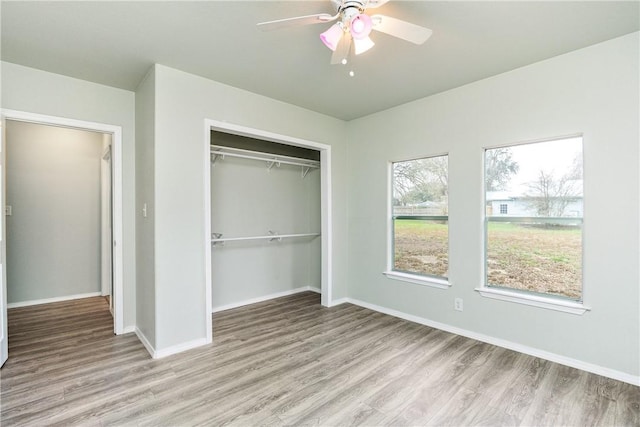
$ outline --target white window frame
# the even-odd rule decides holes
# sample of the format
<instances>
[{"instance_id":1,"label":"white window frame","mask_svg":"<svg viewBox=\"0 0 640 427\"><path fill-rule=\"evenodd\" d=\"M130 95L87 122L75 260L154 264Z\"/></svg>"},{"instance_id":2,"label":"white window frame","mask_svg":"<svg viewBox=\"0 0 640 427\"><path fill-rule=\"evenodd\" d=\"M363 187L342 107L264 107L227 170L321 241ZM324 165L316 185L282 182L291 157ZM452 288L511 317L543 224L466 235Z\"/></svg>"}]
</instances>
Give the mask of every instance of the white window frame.
<instances>
[{"instance_id":1,"label":"white window frame","mask_svg":"<svg viewBox=\"0 0 640 427\"><path fill-rule=\"evenodd\" d=\"M565 298L559 296L531 293L515 289L487 286L487 238L488 216L485 208L486 204L486 156L486 151L492 149L513 147L522 145L539 143L574 138L582 138L582 148L584 157L585 139L582 133L574 134L520 142L484 147L482 152L483 192L483 240L482 285L474 289L483 297L531 306L578 315L584 314L592 308L585 303L586 294L585 289L584 274L582 284L582 298L578 301ZM582 224L582 247L583 261L581 265L584 273L584 245L585 223L583 213Z\"/></svg>"},{"instance_id":2,"label":"white window frame","mask_svg":"<svg viewBox=\"0 0 640 427\"><path fill-rule=\"evenodd\" d=\"M447 163L449 160L449 153L433 154L407 159L389 161L387 165L387 243L386 251L387 253L387 260L386 270L381 273L390 279L439 289L449 289L452 285L449 278L398 271L394 270L395 247L394 228L393 201L394 192L393 189L393 181L394 177L393 170L393 165L396 163L438 157L447 156ZM450 235L449 228L449 215L447 215L448 249L448 260L450 257L450 250L449 239Z\"/></svg>"}]
</instances>

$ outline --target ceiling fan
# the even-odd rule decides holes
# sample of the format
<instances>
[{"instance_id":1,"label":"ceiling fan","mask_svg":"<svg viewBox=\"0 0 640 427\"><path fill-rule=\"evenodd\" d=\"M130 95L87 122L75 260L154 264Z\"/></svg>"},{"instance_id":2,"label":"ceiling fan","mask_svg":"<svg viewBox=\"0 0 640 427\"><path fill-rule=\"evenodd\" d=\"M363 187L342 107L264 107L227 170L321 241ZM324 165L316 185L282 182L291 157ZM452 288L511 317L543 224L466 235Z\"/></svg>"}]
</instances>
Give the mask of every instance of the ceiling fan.
<instances>
[{"instance_id":1,"label":"ceiling fan","mask_svg":"<svg viewBox=\"0 0 640 427\"><path fill-rule=\"evenodd\" d=\"M272 30L296 26L326 23L336 21L330 28L320 34L321 41L332 51L331 64L346 64L353 44L355 56L364 53L375 45L369 36L372 30L378 31L419 45L425 42L432 34L432 30L399 19L379 14L371 15L365 14L366 9L378 8L390 0L330 0L336 10L336 15L325 13L283 19L259 23L258 27L263 30Z\"/></svg>"}]
</instances>

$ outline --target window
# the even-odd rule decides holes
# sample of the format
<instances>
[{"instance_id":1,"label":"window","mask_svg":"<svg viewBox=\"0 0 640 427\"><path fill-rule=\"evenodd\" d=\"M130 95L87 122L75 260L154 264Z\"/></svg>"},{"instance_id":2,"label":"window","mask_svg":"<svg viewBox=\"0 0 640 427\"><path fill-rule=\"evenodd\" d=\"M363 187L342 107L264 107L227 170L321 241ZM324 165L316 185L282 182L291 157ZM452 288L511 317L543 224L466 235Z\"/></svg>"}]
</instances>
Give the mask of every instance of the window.
<instances>
[{"instance_id":1,"label":"window","mask_svg":"<svg viewBox=\"0 0 640 427\"><path fill-rule=\"evenodd\" d=\"M392 163L392 251L390 276L394 272L404 274L422 276L430 283L445 284L448 273L448 155Z\"/></svg>"},{"instance_id":2,"label":"window","mask_svg":"<svg viewBox=\"0 0 640 427\"><path fill-rule=\"evenodd\" d=\"M527 294L582 302L582 239L583 193L582 137L575 137L549 141L489 149L485 151L486 250L485 257L486 288L509 290ZM498 201L509 200L509 214L507 217L507 205ZM492 215L498 206L500 216Z\"/></svg>"}]
</instances>

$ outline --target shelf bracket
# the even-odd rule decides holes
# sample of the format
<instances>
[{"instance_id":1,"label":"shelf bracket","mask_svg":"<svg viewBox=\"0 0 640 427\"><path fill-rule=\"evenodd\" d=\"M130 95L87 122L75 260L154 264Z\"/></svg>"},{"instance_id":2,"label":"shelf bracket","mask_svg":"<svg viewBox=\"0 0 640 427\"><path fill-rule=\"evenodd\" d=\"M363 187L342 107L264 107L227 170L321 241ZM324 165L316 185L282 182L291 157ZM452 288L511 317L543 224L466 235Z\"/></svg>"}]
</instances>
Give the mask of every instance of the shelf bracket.
<instances>
[{"instance_id":1,"label":"shelf bracket","mask_svg":"<svg viewBox=\"0 0 640 427\"><path fill-rule=\"evenodd\" d=\"M280 242L282 241L282 237L278 236L278 233L270 230L268 231L268 235L273 236L271 239L268 240L271 242L276 241Z\"/></svg>"},{"instance_id":2,"label":"shelf bracket","mask_svg":"<svg viewBox=\"0 0 640 427\"><path fill-rule=\"evenodd\" d=\"M268 169L270 172L274 165L277 167L280 167L281 165L279 161L275 159L269 161Z\"/></svg>"},{"instance_id":3,"label":"shelf bracket","mask_svg":"<svg viewBox=\"0 0 640 427\"><path fill-rule=\"evenodd\" d=\"M212 246L220 245L224 247L225 241L216 241L217 239L221 239L223 234L221 233L211 233L211 234L212 243L211 241Z\"/></svg>"},{"instance_id":4,"label":"shelf bracket","mask_svg":"<svg viewBox=\"0 0 640 427\"><path fill-rule=\"evenodd\" d=\"M308 167L302 166L302 179L304 179L310 170L312 168Z\"/></svg>"},{"instance_id":5,"label":"shelf bracket","mask_svg":"<svg viewBox=\"0 0 640 427\"><path fill-rule=\"evenodd\" d=\"M223 160L225 159L225 154L223 153L212 152L211 155L211 164L214 166L219 157L220 158Z\"/></svg>"}]
</instances>

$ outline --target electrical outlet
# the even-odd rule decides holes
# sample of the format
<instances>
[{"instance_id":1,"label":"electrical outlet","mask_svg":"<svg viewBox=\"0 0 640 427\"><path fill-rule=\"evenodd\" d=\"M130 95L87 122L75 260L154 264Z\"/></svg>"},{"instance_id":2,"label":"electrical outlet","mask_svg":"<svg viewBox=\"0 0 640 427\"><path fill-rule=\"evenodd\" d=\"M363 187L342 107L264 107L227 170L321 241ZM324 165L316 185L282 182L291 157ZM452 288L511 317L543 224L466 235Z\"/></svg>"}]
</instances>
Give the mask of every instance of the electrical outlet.
<instances>
[{"instance_id":1,"label":"electrical outlet","mask_svg":"<svg viewBox=\"0 0 640 427\"><path fill-rule=\"evenodd\" d=\"M12 206L10 205L6 205L5 208L5 215L8 216L12 216Z\"/></svg>"},{"instance_id":2,"label":"electrical outlet","mask_svg":"<svg viewBox=\"0 0 640 427\"><path fill-rule=\"evenodd\" d=\"M463 302L462 298L455 298L454 301L454 309L457 311L463 311Z\"/></svg>"}]
</instances>

